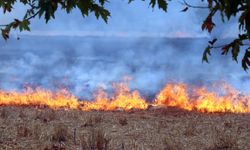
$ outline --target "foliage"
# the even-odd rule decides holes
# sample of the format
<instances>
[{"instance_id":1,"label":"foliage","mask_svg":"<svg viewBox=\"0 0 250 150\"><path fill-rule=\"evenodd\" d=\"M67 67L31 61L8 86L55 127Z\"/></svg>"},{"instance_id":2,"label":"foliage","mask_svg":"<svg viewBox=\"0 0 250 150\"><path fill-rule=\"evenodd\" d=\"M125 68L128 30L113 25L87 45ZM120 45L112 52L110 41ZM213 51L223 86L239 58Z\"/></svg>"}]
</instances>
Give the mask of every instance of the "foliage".
<instances>
[{"instance_id":1,"label":"foliage","mask_svg":"<svg viewBox=\"0 0 250 150\"><path fill-rule=\"evenodd\" d=\"M213 21L213 17L217 14L215 13L219 13L223 22L225 22L225 18L226 18L228 22L230 19L234 17L238 17L239 30L239 34L237 38L235 39L230 43L224 45L218 46L214 45L217 40L217 39L208 42L208 45L204 51L202 60L208 62L208 60L207 56L211 54L210 50L213 49L221 49L222 53L220 54L225 55L227 55L230 50L234 61L238 62L238 56L241 48L246 48L246 51L244 56L242 60L242 66L245 71L247 70L250 65L250 61L249 60L250 56L250 52L249 51L250 47L245 47L250 45L246 42L249 42L250 38L250 1L248 0L236 0L238 1L230 0L207 0L207 6L203 7L199 7L201 8L205 8L209 10L209 12L207 16L202 25L202 30L207 30L210 34L215 26L215 24ZM186 6L187 6L186 9L194 6L190 5L184 1ZM193 7L196 8L198 7Z\"/></svg>"},{"instance_id":2,"label":"foliage","mask_svg":"<svg viewBox=\"0 0 250 150\"><path fill-rule=\"evenodd\" d=\"M208 42L208 45L205 50L203 54L202 60L208 63L208 55L211 55L211 49L221 49L223 55L227 55L229 51L231 51L232 57L238 63L238 56L242 48L246 49L245 54L242 60L242 66L245 71L250 67L250 44L248 44L250 39L250 0L201 0L205 6L195 6L191 5L184 0L183 2L184 8L181 12L186 12L190 8L205 9L209 10L207 16L201 26L202 30L206 30L211 33L216 25L213 19L215 15L219 14L223 22L229 21L231 19L237 17L239 26L239 36L230 43L223 45L215 46L217 39L214 39ZM21 1L13 0L0 0L0 7L3 11L4 14L11 12L13 8L14 4L19 3L29 7L26 12L22 20L14 19L10 24L0 25L2 33L2 37L6 40L9 38L9 34L12 29L18 29L21 31L30 31L30 20L36 17L43 18L45 19L46 23L51 20L55 18L55 12L59 9L61 9L67 13L69 13L74 9L79 9L83 17L85 17L92 13L96 16L97 19L101 18L103 20L107 23L109 18L111 14L105 7L109 0L19 0ZM150 0L149 4L153 9L157 5L159 9L161 9L166 12L168 4L171 0ZM128 0L129 4L135 0Z\"/></svg>"}]
</instances>

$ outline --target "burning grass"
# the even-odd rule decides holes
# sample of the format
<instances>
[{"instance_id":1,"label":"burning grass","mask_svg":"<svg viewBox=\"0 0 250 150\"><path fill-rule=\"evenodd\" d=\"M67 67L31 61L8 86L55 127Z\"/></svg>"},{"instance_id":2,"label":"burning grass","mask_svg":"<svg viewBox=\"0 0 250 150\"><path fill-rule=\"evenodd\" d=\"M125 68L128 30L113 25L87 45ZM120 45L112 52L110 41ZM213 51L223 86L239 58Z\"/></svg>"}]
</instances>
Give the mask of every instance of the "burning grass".
<instances>
[{"instance_id":1,"label":"burning grass","mask_svg":"<svg viewBox=\"0 0 250 150\"><path fill-rule=\"evenodd\" d=\"M73 95L68 91L64 89L59 90L55 92L38 88L34 89L28 88L22 92L18 92L12 91L10 92L0 91L0 106L25 106L48 107L54 109L58 109L62 108L67 109L77 109L85 111L97 110L110 111L118 110L123 110L128 111L133 109L144 110L148 109L151 106L159 107L163 106L168 107L177 107L188 111L211 112L222 112L245 113L250 113L250 95L244 95L230 86L226 84L215 87L220 90L218 92L214 92L204 87L196 87L190 86L183 84L167 84L156 96L155 100L151 103L140 95L140 94L137 90L132 91L128 88L128 84L126 81L125 83L121 82L113 85L114 90L113 95L108 96L108 95L103 89L99 89L97 93L94 94L95 99L91 101L80 101Z\"/></svg>"},{"instance_id":2,"label":"burning grass","mask_svg":"<svg viewBox=\"0 0 250 150\"><path fill-rule=\"evenodd\" d=\"M156 108L147 110L133 111L93 111L67 110L61 109L55 110L47 108L21 107L11 106L2 106L0 109L0 140L0 149L31 149L54 150L59 149L74 150L79 149L83 150L96 149L100 150L111 149L145 149L196 150L219 150L223 149L230 150L248 150L250 147L250 114L220 113L201 113L193 111L188 111L175 108Z\"/></svg>"},{"instance_id":3,"label":"burning grass","mask_svg":"<svg viewBox=\"0 0 250 150\"><path fill-rule=\"evenodd\" d=\"M138 91L131 91L128 87L128 82L123 83L118 83L113 85L114 89L113 95L109 96L104 90L100 89L94 95L95 99L92 101L80 101L68 91L63 89L55 92L38 88L34 89L28 88L22 92L10 91L12 92L0 91L0 149L17 149L72 150L89 150L96 149L100 150L113 149L150 149L183 150L187 149L212 150L230 149L235 150L246 150L250 149L250 112L250 96L240 94L240 92L225 84L221 87L222 91L217 92L213 92L203 87L193 87L183 84L168 84L156 95L155 100L151 103L141 96Z\"/></svg>"}]
</instances>

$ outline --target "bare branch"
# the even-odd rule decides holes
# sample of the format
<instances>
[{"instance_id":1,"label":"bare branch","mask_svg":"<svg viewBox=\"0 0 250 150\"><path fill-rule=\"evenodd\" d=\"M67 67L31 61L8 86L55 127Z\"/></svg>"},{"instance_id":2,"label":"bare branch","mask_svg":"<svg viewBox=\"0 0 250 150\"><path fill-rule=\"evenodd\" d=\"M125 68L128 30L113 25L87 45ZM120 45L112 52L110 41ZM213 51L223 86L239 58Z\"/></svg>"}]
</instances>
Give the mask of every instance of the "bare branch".
<instances>
[{"instance_id":1,"label":"bare branch","mask_svg":"<svg viewBox=\"0 0 250 150\"><path fill-rule=\"evenodd\" d=\"M218 49L223 48L224 47L228 45L229 44L223 44L225 45L212 46L209 48ZM244 43L246 44L242 44L242 46L250 46L250 43Z\"/></svg>"},{"instance_id":2,"label":"bare branch","mask_svg":"<svg viewBox=\"0 0 250 150\"><path fill-rule=\"evenodd\" d=\"M29 20L36 17L39 13L39 12L38 10L35 14L24 20Z\"/></svg>"},{"instance_id":3,"label":"bare branch","mask_svg":"<svg viewBox=\"0 0 250 150\"><path fill-rule=\"evenodd\" d=\"M195 6L190 4L185 0L182 1L184 2L180 2L181 4L187 7L193 8L204 9L209 9L209 7L207 6Z\"/></svg>"}]
</instances>

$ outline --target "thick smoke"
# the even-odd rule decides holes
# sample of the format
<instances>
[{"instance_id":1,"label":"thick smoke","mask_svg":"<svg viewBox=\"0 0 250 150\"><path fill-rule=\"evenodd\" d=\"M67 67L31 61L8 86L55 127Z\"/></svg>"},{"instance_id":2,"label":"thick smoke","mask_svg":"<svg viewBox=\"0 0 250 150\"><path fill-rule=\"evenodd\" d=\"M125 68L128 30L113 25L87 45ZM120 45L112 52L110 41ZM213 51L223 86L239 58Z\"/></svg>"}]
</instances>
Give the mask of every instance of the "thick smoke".
<instances>
[{"instance_id":1,"label":"thick smoke","mask_svg":"<svg viewBox=\"0 0 250 150\"><path fill-rule=\"evenodd\" d=\"M198 39L187 38L181 39L171 38L124 38L68 37L51 37L23 36L21 40L11 40L6 43L1 41L0 62L1 67L0 74L0 87L3 89L21 89L25 86L37 86L52 89L63 87L69 88L76 95L83 98L90 98L91 94L98 86L105 85L108 90L110 83L121 80L124 76L128 76L132 77L131 88L140 90L146 96L151 96L158 92L167 82L183 82L198 85L202 85L223 80L230 83L244 91L249 83L246 73L241 69L239 64L232 62L231 57L220 56L218 52L214 52L209 64L202 64L201 61L202 52L207 40L202 38Z\"/></svg>"},{"instance_id":2,"label":"thick smoke","mask_svg":"<svg viewBox=\"0 0 250 150\"><path fill-rule=\"evenodd\" d=\"M200 12L190 10L188 13L180 13L182 6L176 2L169 3L169 12L165 13L156 9L147 8L148 3L139 1L134 2L128 5L126 1L112 1L108 7L112 14L108 26L102 21L97 21L93 15L83 19L78 11L74 11L69 16L59 11L56 15L56 19L45 26L44 21L38 20L32 21L31 34L36 34L36 36L25 36L15 31L11 35L22 37L20 41L13 38L6 42L1 41L0 54L0 88L7 90L15 89L19 90L26 86L41 87L51 89L66 87L76 95L82 98L90 98L97 86L104 86L108 91L110 88L110 83L121 80L124 76L128 76L132 77L131 88L140 90L144 96L153 96L168 82L183 82L198 85L204 85L223 80L230 83L241 91L248 91L250 82L247 73L242 70L240 64L233 62L231 56L221 56L219 50L214 50L209 64L202 64L201 60L202 54L207 42L208 38L197 38L207 36L207 33L201 33L200 24L203 20L206 13L205 11ZM231 37L224 34L230 32L224 28L217 28L213 36L226 37ZM17 7L17 14L21 12L20 7ZM10 18L3 18L3 21L8 21ZM195 37L193 38L177 38L175 37ZM40 35L51 35L49 36L38 36Z\"/></svg>"}]
</instances>

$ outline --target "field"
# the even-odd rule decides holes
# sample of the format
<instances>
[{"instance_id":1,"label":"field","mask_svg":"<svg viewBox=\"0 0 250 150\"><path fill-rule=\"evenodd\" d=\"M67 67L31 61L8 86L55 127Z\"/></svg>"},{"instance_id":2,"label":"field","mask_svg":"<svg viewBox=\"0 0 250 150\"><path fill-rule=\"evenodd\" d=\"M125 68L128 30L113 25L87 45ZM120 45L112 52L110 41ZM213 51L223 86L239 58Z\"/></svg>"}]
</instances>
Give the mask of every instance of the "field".
<instances>
[{"instance_id":1,"label":"field","mask_svg":"<svg viewBox=\"0 0 250 150\"><path fill-rule=\"evenodd\" d=\"M104 149L119 150L147 150L145 149L160 150L250 150L250 114L214 113L207 113L189 112L175 108L152 108L144 111L132 110L128 112L120 111L90 111L86 112L78 110L54 110L47 108L3 106L0 109L0 150L32 150L36 149L40 150L92 150L96 149L100 150Z\"/></svg>"}]
</instances>

